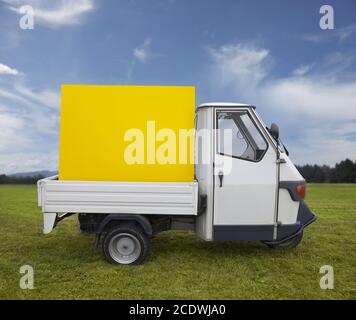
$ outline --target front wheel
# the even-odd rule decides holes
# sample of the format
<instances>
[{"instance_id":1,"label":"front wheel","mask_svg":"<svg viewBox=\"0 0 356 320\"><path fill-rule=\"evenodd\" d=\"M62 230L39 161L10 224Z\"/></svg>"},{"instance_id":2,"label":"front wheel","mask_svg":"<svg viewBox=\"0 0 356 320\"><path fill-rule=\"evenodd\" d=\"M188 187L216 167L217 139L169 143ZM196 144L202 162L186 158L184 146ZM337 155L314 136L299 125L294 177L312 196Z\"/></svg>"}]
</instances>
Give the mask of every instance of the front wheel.
<instances>
[{"instance_id":1,"label":"front wheel","mask_svg":"<svg viewBox=\"0 0 356 320\"><path fill-rule=\"evenodd\" d=\"M263 242L269 247L275 249L292 249L297 247L301 241L303 237L303 232L300 232L299 234L292 238L284 242L278 244L274 244L266 242Z\"/></svg>"},{"instance_id":2,"label":"front wheel","mask_svg":"<svg viewBox=\"0 0 356 320\"><path fill-rule=\"evenodd\" d=\"M103 250L105 257L110 263L119 264L136 265L142 263L148 255L149 247L149 241L147 235L138 227L134 225L126 225L120 226L110 230L107 234L103 242Z\"/></svg>"}]
</instances>

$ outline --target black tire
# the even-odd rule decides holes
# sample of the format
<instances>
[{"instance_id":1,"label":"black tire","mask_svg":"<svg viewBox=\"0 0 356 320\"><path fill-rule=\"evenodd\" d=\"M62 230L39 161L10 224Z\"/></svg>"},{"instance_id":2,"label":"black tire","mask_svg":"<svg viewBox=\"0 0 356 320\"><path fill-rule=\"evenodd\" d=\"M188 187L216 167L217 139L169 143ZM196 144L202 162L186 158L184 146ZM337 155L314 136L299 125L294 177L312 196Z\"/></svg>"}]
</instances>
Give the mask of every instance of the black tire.
<instances>
[{"instance_id":1,"label":"black tire","mask_svg":"<svg viewBox=\"0 0 356 320\"><path fill-rule=\"evenodd\" d=\"M137 265L142 263L146 258L148 254L149 250L149 240L147 236L141 228L133 224L131 225L127 225L117 226L113 228L107 233L103 242L103 252L105 257L107 261L114 264L118 264Z\"/></svg>"},{"instance_id":2,"label":"black tire","mask_svg":"<svg viewBox=\"0 0 356 320\"><path fill-rule=\"evenodd\" d=\"M264 243L269 247L275 249L293 249L297 247L300 243L302 241L303 235L303 231L299 233L299 234L292 238L286 241L279 244Z\"/></svg>"}]
</instances>

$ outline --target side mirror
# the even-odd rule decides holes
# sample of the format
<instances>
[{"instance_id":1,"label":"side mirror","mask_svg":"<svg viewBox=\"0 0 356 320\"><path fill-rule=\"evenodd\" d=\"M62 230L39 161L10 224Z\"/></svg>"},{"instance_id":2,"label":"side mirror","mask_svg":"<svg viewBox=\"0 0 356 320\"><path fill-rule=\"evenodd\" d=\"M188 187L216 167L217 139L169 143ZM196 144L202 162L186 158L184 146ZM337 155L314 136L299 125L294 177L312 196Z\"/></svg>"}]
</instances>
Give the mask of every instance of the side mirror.
<instances>
[{"instance_id":1,"label":"side mirror","mask_svg":"<svg viewBox=\"0 0 356 320\"><path fill-rule=\"evenodd\" d=\"M272 123L270 128L269 131L273 138L277 141L278 141L279 137L279 129L278 125L277 125L274 123Z\"/></svg>"}]
</instances>

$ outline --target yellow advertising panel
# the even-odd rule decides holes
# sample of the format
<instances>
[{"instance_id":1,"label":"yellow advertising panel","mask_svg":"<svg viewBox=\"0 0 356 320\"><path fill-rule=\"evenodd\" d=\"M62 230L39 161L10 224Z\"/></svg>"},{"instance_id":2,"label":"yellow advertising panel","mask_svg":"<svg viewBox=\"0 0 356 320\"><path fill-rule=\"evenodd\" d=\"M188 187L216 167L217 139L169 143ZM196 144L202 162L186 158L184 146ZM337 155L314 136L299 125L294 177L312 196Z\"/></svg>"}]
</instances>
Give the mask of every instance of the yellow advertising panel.
<instances>
[{"instance_id":1,"label":"yellow advertising panel","mask_svg":"<svg viewBox=\"0 0 356 320\"><path fill-rule=\"evenodd\" d=\"M194 87L159 86L108 86L86 85L62 85L62 94L60 129L59 171L59 180L150 182L190 182L194 180L194 126L195 92Z\"/></svg>"}]
</instances>

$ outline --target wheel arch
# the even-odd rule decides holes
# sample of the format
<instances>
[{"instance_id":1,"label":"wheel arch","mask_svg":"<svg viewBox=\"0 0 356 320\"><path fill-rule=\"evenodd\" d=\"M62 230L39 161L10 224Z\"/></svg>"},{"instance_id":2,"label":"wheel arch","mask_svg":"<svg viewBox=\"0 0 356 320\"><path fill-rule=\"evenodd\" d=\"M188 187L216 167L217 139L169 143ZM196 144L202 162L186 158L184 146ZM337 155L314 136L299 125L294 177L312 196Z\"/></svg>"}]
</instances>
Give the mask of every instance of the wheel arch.
<instances>
[{"instance_id":1,"label":"wheel arch","mask_svg":"<svg viewBox=\"0 0 356 320\"><path fill-rule=\"evenodd\" d=\"M148 236L151 236L153 232L151 223L150 222L147 218L141 215L131 214L110 214L104 218L96 228L96 232L97 236L99 236L104 232L106 228L111 222L115 221L120 222L118 221L123 221L127 222L132 221L138 224Z\"/></svg>"}]
</instances>

